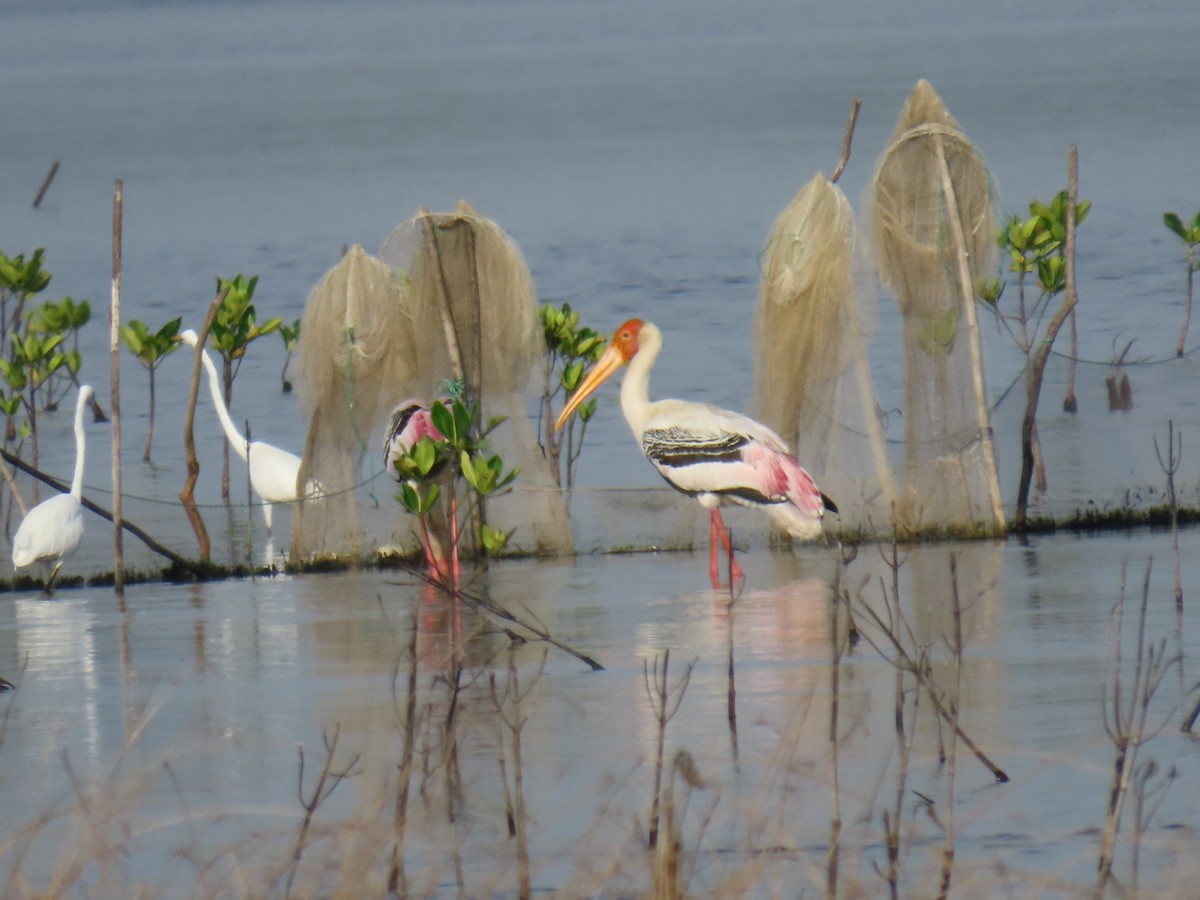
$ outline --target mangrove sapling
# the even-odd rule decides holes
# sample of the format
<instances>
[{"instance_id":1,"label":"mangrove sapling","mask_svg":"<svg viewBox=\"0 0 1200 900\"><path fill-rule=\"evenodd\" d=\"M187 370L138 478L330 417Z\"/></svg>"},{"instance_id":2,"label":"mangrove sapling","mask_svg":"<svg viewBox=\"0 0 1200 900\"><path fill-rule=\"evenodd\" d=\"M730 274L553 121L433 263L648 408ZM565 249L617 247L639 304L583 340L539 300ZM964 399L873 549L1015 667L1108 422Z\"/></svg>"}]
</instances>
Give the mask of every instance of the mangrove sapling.
<instances>
[{"instance_id":1,"label":"mangrove sapling","mask_svg":"<svg viewBox=\"0 0 1200 900\"><path fill-rule=\"evenodd\" d=\"M659 656L655 656L652 667L643 660L643 675L646 694L658 726L653 790L648 845L650 849L654 849L658 840L666 727L677 712L686 692L697 659L688 664L683 674L672 687L668 680L669 658L670 650L666 649L663 655L660 669Z\"/></svg>"},{"instance_id":2,"label":"mangrove sapling","mask_svg":"<svg viewBox=\"0 0 1200 900\"><path fill-rule=\"evenodd\" d=\"M0 370L8 386L19 396L27 417L27 433L31 442L32 464L38 468L39 462L37 424L38 391L50 377L66 364L66 353L62 350L63 334L43 336L33 333L12 335L12 352L10 358L0 358Z\"/></svg>"},{"instance_id":3,"label":"mangrove sapling","mask_svg":"<svg viewBox=\"0 0 1200 900\"><path fill-rule=\"evenodd\" d=\"M299 800L304 812L293 848L284 891L284 897L290 897L293 885L307 841L312 821L319 807L345 779L360 774L354 770L362 755L357 754L344 766L336 770L332 767L340 735L340 723L336 723L332 737L323 729L322 740L325 750L324 763L311 792L306 798L304 786L305 755L302 745L298 747L299 767L297 788Z\"/></svg>"},{"instance_id":4,"label":"mangrove sapling","mask_svg":"<svg viewBox=\"0 0 1200 900\"><path fill-rule=\"evenodd\" d=\"M1149 721L1150 707L1161 683L1171 668L1182 665L1182 653L1177 649L1168 653L1166 637L1151 642L1146 634L1152 563L1152 559L1147 561L1133 645L1134 657L1130 671L1126 672L1123 634L1126 609L1126 566L1122 564L1119 595L1110 616L1110 674L1103 684L1103 709L1105 730L1115 749L1112 780L1102 834L1095 897L1099 900L1114 877L1113 870L1115 848L1124 802L1137 768L1139 750L1162 730L1169 718L1168 713L1156 725ZM1127 691L1123 694L1125 674L1133 680Z\"/></svg>"},{"instance_id":5,"label":"mangrove sapling","mask_svg":"<svg viewBox=\"0 0 1200 900\"><path fill-rule=\"evenodd\" d=\"M38 247L27 261L23 253L9 257L0 250L0 347L8 349L10 335L17 332L23 317L24 307L28 299L44 290L51 280L51 274L42 268L44 249Z\"/></svg>"},{"instance_id":6,"label":"mangrove sapling","mask_svg":"<svg viewBox=\"0 0 1200 900\"><path fill-rule=\"evenodd\" d=\"M163 325L156 331L150 331L144 322L134 319L121 327L121 335L125 344L147 371L149 380L149 403L147 432L144 446L143 461L149 462L151 458L155 413L155 373L160 364L181 346L178 336L182 320L179 316Z\"/></svg>"},{"instance_id":7,"label":"mangrove sapling","mask_svg":"<svg viewBox=\"0 0 1200 900\"><path fill-rule=\"evenodd\" d=\"M1194 274L1200 267L1200 212L1186 225L1177 213L1168 212L1163 215L1164 225L1181 239L1187 263L1186 278L1185 313L1176 348L1177 356L1184 356L1186 337L1189 326L1192 307Z\"/></svg>"},{"instance_id":8,"label":"mangrove sapling","mask_svg":"<svg viewBox=\"0 0 1200 900\"><path fill-rule=\"evenodd\" d=\"M596 409L597 400L593 398L580 406L577 416L570 419L562 431L556 432L554 426L561 403L556 404L561 393L563 402L578 388L587 373L603 353L606 338L593 330L579 325L579 314L573 311L567 302L557 309L551 304L542 305L539 312L543 329L547 353L543 365L543 392L539 409L539 447L549 461L558 487L573 488L576 466L582 448L587 426ZM576 419L579 423L579 433L575 433ZM565 467L562 457L565 442Z\"/></svg>"},{"instance_id":9,"label":"mangrove sapling","mask_svg":"<svg viewBox=\"0 0 1200 900\"><path fill-rule=\"evenodd\" d=\"M502 458L488 451L487 436L504 421L502 417L492 418L483 429L477 429L478 409L471 410L460 400L454 399L448 407L439 400L430 407L430 418L441 439L424 436L404 453L396 455L394 463L402 481L398 498L407 511L417 516L431 575L449 591L455 592L461 585L462 521L479 523L479 533L473 536L471 557L483 560L502 552L512 533L489 525L484 514L484 500L504 493L519 475L519 468L506 469ZM442 517L448 527L448 534L435 534L434 523L440 500ZM467 491L465 517L460 515L459 496L464 487ZM450 559L441 559L447 546Z\"/></svg>"},{"instance_id":10,"label":"mangrove sapling","mask_svg":"<svg viewBox=\"0 0 1200 900\"><path fill-rule=\"evenodd\" d=\"M44 386L42 396L42 407L44 411L55 411L58 407L60 396L73 386L79 387L78 372L81 365L81 355L78 348L78 332L90 319L90 305L86 299L77 303L69 296L60 301L47 301L25 313L25 333L34 333L43 337L60 334L64 337L64 346L69 336L72 345L65 351L65 365ZM61 391L55 390L61 380ZM104 421L102 412L100 421Z\"/></svg>"},{"instance_id":11,"label":"mangrove sapling","mask_svg":"<svg viewBox=\"0 0 1200 900\"><path fill-rule=\"evenodd\" d=\"M1002 252L1007 255L1009 272L1016 274L1017 297L1015 312L1002 312L999 302L1005 286L999 279L988 280L981 288L981 297L993 310L998 320L1022 353L1025 363L1027 384L1032 375L1035 347L1039 347L1039 331L1051 299L1066 290L1069 266L1066 245L1068 191L1062 191L1048 204L1035 200L1029 204L1029 217L1010 216L997 236ZM1077 407L1074 389L1075 331L1069 359L1068 385L1064 405L1064 411L1075 412ZM1039 491L1046 490L1046 475L1035 424L1032 437L1036 480ZM1090 210L1090 200L1073 204L1076 225L1084 220ZM1030 304L1027 294L1030 279L1035 279L1040 293ZM1042 341L1049 335L1043 332Z\"/></svg>"},{"instance_id":12,"label":"mangrove sapling","mask_svg":"<svg viewBox=\"0 0 1200 900\"><path fill-rule=\"evenodd\" d=\"M523 900L531 896L527 817L523 777L521 734L531 712L527 704L539 685L547 657L545 651L531 683L522 691L515 663L515 653L510 651L508 658L508 682L502 694L497 692L495 673L489 675L490 696L500 721L508 731L513 765L512 801L506 804L510 810L510 833L515 832L518 867L518 893ZM503 780L507 800L509 794L507 779ZM501 759L504 759L504 748L501 742Z\"/></svg>"},{"instance_id":13,"label":"mangrove sapling","mask_svg":"<svg viewBox=\"0 0 1200 900\"><path fill-rule=\"evenodd\" d=\"M281 373L281 388L283 393L290 393L294 387L287 377L287 372L292 355L298 346L301 330L301 319L296 319L291 326L281 323L278 331L284 344L285 354L285 361Z\"/></svg>"},{"instance_id":14,"label":"mangrove sapling","mask_svg":"<svg viewBox=\"0 0 1200 900\"><path fill-rule=\"evenodd\" d=\"M222 359L222 381L224 398L227 409L231 407L234 380L250 343L280 328L283 319L277 317L258 324L256 311L251 301L258 282L258 275L247 280L240 272L234 279L217 278L217 292L225 297L212 323L210 344ZM228 501L230 496L229 467L229 447L227 441L223 444L222 499Z\"/></svg>"},{"instance_id":15,"label":"mangrove sapling","mask_svg":"<svg viewBox=\"0 0 1200 900\"><path fill-rule=\"evenodd\" d=\"M1076 203L1078 188L1078 155L1076 145L1071 145L1068 152L1068 187L1063 207L1065 211L1061 254L1038 258L1039 277L1044 284L1056 285L1061 274L1063 302L1042 333L1042 338L1030 360L1027 382L1026 408L1022 423L1022 466L1018 486L1014 527L1020 534L1026 530L1029 492L1034 470L1034 443L1037 410L1046 363L1051 349L1060 329L1077 304L1078 298L1075 286L1075 268L1074 261L1076 224L1079 217L1086 214L1088 203Z\"/></svg>"}]
</instances>

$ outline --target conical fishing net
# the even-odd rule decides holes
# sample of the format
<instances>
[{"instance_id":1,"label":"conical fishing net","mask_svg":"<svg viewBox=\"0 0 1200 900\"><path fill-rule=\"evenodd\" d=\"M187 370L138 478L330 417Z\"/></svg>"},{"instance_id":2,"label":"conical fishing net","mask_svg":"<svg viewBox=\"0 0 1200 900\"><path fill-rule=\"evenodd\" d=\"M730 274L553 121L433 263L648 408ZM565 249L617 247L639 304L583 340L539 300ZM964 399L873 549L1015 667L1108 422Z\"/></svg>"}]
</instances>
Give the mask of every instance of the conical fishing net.
<instances>
[{"instance_id":1,"label":"conical fishing net","mask_svg":"<svg viewBox=\"0 0 1200 900\"><path fill-rule=\"evenodd\" d=\"M296 557L360 555L372 548L360 522L358 486L362 483L364 453L375 450L377 442L373 437L389 414L396 395L421 393L433 384L417 367L409 298L386 265L355 246L313 288L303 314L299 352L300 390L305 405L312 413L301 466L301 480L314 480L322 486L324 496L299 503L294 517L292 547Z\"/></svg>"},{"instance_id":2,"label":"conical fishing net","mask_svg":"<svg viewBox=\"0 0 1200 900\"><path fill-rule=\"evenodd\" d=\"M921 80L910 95L866 193L871 207L875 259L883 285L897 299L903 320L904 362L905 469L898 511L899 523L909 531L940 530L999 531L1004 523L993 450L974 301L975 285L996 271L998 249L994 238L998 225L989 173L978 150L971 144L928 82Z\"/></svg>"},{"instance_id":3,"label":"conical fishing net","mask_svg":"<svg viewBox=\"0 0 1200 900\"><path fill-rule=\"evenodd\" d=\"M759 418L782 435L824 492L835 500L840 511L828 527L870 532L890 525L895 490L879 421L866 353L867 342L856 299L854 266L855 228L852 207L842 191L819 173L800 190L773 222L762 258L762 276L756 320L756 406Z\"/></svg>"},{"instance_id":4,"label":"conical fishing net","mask_svg":"<svg viewBox=\"0 0 1200 900\"><path fill-rule=\"evenodd\" d=\"M547 353L532 278L519 247L495 222L480 216L462 200L453 213L435 214L423 210L392 232L379 254L403 285L412 305L412 332L417 370L437 384L461 384L468 397L480 397L484 422L500 415L506 419L489 437L489 450L502 456L506 468L521 467L511 493L487 500L486 519L494 528L516 529L508 545L515 550L549 554L569 553L573 548L565 503L536 439L522 392ZM404 398L402 390L391 399L394 403Z\"/></svg>"}]
</instances>

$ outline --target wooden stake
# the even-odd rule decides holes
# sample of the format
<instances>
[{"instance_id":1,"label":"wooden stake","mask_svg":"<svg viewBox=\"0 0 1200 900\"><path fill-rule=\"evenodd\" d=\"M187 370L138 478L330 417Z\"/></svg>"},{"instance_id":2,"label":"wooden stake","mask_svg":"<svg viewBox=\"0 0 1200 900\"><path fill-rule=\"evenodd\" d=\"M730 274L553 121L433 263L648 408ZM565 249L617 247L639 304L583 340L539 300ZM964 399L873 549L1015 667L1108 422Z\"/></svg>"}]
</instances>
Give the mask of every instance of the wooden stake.
<instances>
[{"instance_id":1,"label":"wooden stake","mask_svg":"<svg viewBox=\"0 0 1200 900\"><path fill-rule=\"evenodd\" d=\"M845 130L842 154L829 180L835 185L842 174L850 156L852 141L857 119L863 102L861 98L855 98L852 103Z\"/></svg>"},{"instance_id":2,"label":"wooden stake","mask_svg":"<svg viewBox=\"0 0 1200 900\"><path fill-rule=\"evenodd\" d=\"M118 597L124 597L121 460L120 362L120 302L122 255L123 180L117 179L115 184L112 225L113 242L112 247L112 289L109 324L110 330L112 453L112 472L114 543L114 590Z\"/></svg>"},{"instance_id":3,"label":"wooden stake","mask_svg":"<svg viewBox=\"0 0 1200 900\"><path fill-rule=\"evenodd\" d=\"M59 168L59 160L54 160L38 191L32 204L34 208L38 208L47 190L55 176Z\"/></svg>"},{"instance_id":4,"label":"wooden stake","mask_svg":"<svg viewBox=\"0 0 1200 900\"><path fill-rule=\"evenodd\" d=\"M948 217L957 250L957 268L969 339L968 344L971 356L972 379L982 451L987 470L986 476L995 533L1002 534L1005 529L1005 520L996 467L993 437L984 385L981 343L975 308L974 287L972 283L964 232L955 190L947 161L942 135L936 132L934 136Z\"/></svg>"},{"instance_id":5,"label":"wooden stake","mask_svg":"<svg viewBox=\"0 0 1200 900\"><path fill-rule=\"evenodd\" d=\"M184 426L184 439L187 473L184 486L181 490L179 496L197 539L200 559L207 562L210 558L210 542L204 523L194 499L194 489L200 469L195 450L194 433L194 418L201 372L203 349L217 312L227 296L228 288L224 288L216 297L210 305L200 332L194 354L189 393Z\"/></svg>"}]
</instances>

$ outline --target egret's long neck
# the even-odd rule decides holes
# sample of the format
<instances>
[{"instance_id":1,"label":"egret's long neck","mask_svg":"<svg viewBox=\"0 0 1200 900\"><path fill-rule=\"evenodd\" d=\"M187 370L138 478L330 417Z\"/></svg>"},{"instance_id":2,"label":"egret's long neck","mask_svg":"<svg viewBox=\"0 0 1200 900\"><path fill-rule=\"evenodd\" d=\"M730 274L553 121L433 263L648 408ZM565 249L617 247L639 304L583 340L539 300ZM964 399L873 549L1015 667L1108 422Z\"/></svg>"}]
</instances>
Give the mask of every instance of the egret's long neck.
<instances>
[{"instance_id":1,"label":"egret's long neck","mask_svg":"<svg viewBox=\"0 0 1200 900\"><path fill-rule=\"evenodd\" d=\"M215 366L206 350L202 350L202 360L208 374L211 394L216 411L231 445L244 461L248 460L248 455L245 437L236 428L227 411L221 391L218 373Z\"/></svg>"},{"instance_id":2,"label":"egret's long neck","mask_svg":"<svg viewBox=\"0 0 1200 900\"><path fill-rule=\"evenodd\" d=\"M81 500L85 460L85 442L84 417L87 404L87 398L82 391L77 401L74 423L76 446L76 459L70 494L77 500Z\"/></svg>"},{"instance_id":3,"label":"egret's long neck","mask_svg":"<svg viewBox=\"0 0 1200 900\"><path fill-rule=\"evenodd\" d=\"M620 396L623 413L635 436L640 440L642 432L652 406L649 396L649 380L650 372L662 348L662 334L655 325L647 323L642 328L638 338L638 351L629 363L621 388Z\"/></svg>"}]
</instances>

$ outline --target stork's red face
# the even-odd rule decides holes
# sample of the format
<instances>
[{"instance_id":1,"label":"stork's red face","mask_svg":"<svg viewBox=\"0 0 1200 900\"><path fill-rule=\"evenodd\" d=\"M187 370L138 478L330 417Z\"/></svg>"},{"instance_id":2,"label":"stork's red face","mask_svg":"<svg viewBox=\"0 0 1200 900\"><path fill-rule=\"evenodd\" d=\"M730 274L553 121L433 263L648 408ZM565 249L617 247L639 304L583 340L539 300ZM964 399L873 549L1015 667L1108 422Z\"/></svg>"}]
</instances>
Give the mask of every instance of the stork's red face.
<instances>
[{"instance_id":1,"label":"stork's red face","mask_svg":"<svg viewBox=\"0 0 1200 900\"><path fill-rule=\"evenodd\" d=\"M572 396L555 423L555 430L560 429L580 405L609 377L621 367L629 362L638 351L639 336L644 324L643 320L634 318L627 321L617 329L607 349Z\"/></svg>"}]
</instances>

